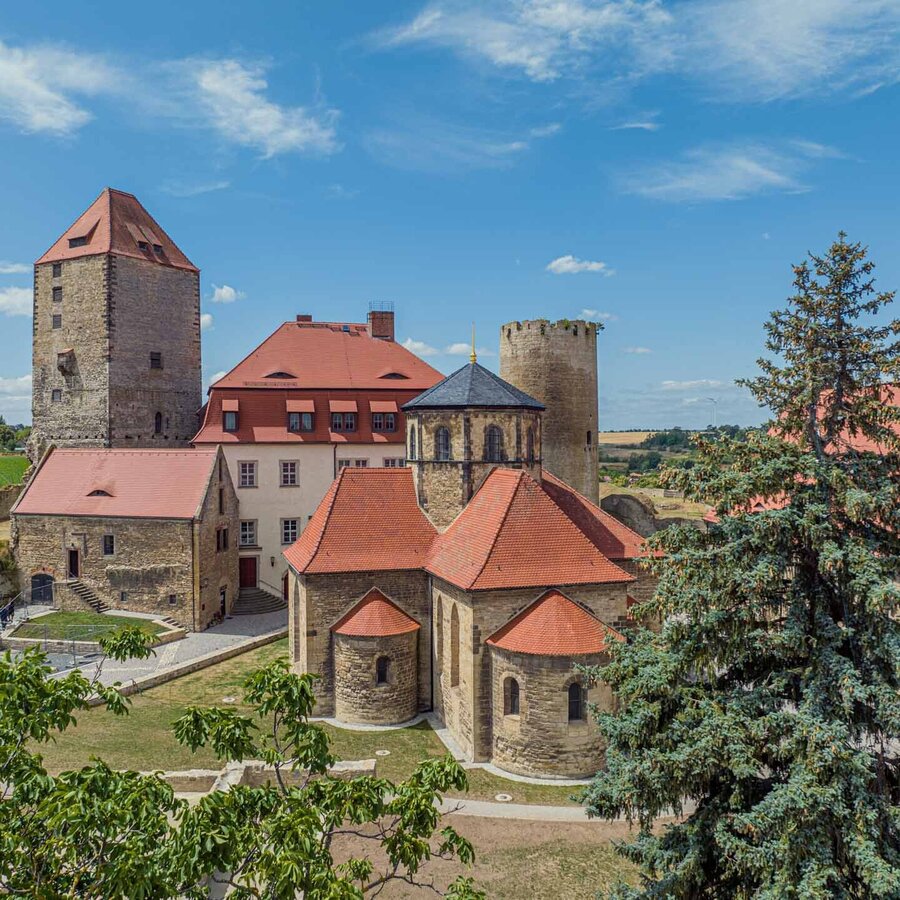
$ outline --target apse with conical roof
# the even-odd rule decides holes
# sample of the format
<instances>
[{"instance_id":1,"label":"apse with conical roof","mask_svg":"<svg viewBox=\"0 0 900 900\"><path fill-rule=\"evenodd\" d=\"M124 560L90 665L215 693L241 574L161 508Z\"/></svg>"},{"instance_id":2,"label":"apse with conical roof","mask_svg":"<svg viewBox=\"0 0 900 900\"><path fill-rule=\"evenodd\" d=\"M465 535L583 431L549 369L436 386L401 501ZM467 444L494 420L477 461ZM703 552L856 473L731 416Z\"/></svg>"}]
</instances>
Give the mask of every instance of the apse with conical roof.
<instances>
[{"instance_id":1,"label":"apse with conical roof","mask_svg":"<svg viewBox=\"0 0 900 900\"><path fill-rule=\"evenodd\" d=\"M438 528L446 528L466 505L490 471L496 467L523 469L539 480L541 475L541 423L544 405L473 360L403 406L407 419L407 457L413 472L420 506Z\"/></svg>"}]
</instances>

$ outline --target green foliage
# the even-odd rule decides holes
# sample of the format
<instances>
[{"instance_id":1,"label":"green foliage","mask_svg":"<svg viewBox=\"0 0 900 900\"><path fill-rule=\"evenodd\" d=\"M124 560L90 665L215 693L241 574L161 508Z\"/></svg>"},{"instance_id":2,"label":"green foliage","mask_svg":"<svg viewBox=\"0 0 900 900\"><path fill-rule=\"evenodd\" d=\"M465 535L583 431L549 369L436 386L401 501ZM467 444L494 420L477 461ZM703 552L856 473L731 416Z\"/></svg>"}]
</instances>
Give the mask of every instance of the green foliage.
<instances>
[{"instance_id":1,"label":"green foliage","mask_svg":"<svg viewBox=\"0 0 900 900\"><path fill-rule=\"evenodd\" d=\"M401 784L368 776L344 781L327 773L333 761L323 729L308 721L314 705L313 677L293 675L281 660L251 674L245 685L245 700L254 713L245 717L232 710L191 708L175 725L177 740L193 748L211 746L220 760L263 759L275 768L277 783L260 787L240 786L207 795L191 808L159 777L115 771L98 761L77 771L49 777L33 747L46 743L75 722L75 714L97 693L113 715L127 714L128 702L115 687L102 687L98 674L91 682L77 672L52 680L43 653L28 650L16 661L7 653L0 661L0 853L0 893L47 897L135 898L206 897L210 879L231 887L233 897L359 898L375 894L388 882L398 878L414 885L428 860L436 857L472 863L472 845L449 827L441 827L437 802L445 790L465 790L465 771L449 756L424 762ZM148 636L136 628L126 628L102 639L106 655L118 660L149 655ZM335 863L331 845L345 835L357 835L383 854L387 862L378 869L368 855ZM446 895L461 900L477 900L484 895L462 876Z\"/></svg>"},{"instance_id":2,"label":"green foliage","mask_svg":"<svg viewBox=\"0 0 900 900\"><path fill-rule=\"evenodd\" d=\"M657 470L663 462L663 457L658 451L651 451L645 454L634 454L629 457L626 469L630 472L636 472L645 473Z\"/></svg>"},{"instance_id":3,"label":"green foliage","mask_svg":"<svg viewBox=\"0 0 900 900\"><path fill-rule=\"evenodd\" d=\"M650 435L640 443L641 448L650 449L690 450L692 446L692 440L691 433L677 427L672 429L657 432Z\"/></svg>"},{"instance_id":4,"label":"green foliage","mask_svg":"<svg viewBox=\"0 0 900 900\"><path fill-rule=\"evenodd\" d=\"M9 484L21 484L24 474L28 467L29 463L27 457L20 455L14 455L6 456L0 455L0 487Z\"/></svg>"},{"instance_id":5,"label":"green foliage","mask_svg":"<svg viewBox=\"0 0 900 900\"><path fill-rule=\"evenodd\" d=\"M841 236L824 257L795 268L796 295L768 323L767 347L780 361L761 360L762 375L748 384L759 402L777 413L769 428L738 439L700 440L694 468L667 471L665 481L691 498L716 504L719 523L706 533L687 527L662 530L650 542L665 554L652 563L661 578L656 596L634 611L664 622L659 634L641 629L628 644L613 647L611 665L596 674L610 684L622 702L619 713L598 716L608 746L606 771L599 774L584 796L593 816L626 816L640 825L639 837L621 851L642 869L640 886L618 888L616 897L799 898L900 897L900 623L900 590L895 582L900 555L900 411L885 400L883 381L900 376L899 322L872 325L859 319L879 313L894 295L875 293L864 249ZM651 822L668 810L688 813L682 822L653 834Z\"/></svg>"}]
</instances>

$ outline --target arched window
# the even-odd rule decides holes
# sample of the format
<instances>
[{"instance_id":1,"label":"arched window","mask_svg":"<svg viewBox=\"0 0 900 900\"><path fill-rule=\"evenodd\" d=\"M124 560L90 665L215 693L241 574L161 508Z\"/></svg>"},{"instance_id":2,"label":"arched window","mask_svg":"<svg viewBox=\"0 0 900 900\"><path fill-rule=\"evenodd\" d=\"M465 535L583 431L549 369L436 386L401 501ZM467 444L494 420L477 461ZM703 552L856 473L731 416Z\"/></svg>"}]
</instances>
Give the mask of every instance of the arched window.
<instances>
[{"instance_id":1,"label":"arched window","mask_svg":"<svg viewBox=\"0 0 900 900\"><path fill-rule=\"evenodd\" d=\"M518 681L515 678L509 677L504 680L504 715L519 715L520 711L520 693Z\"/></svg>"},{"instance_id":2,"label":"arched window","mask_svg":"<svg viewBox=\"0 0 900 900\"><path fill-rule=\"evenodd\" d=\"M438 461L446 461L451 459L451 438L449 429L445 427L440 427L436 430L435 437L435 456Z\"/></svg>"},{"instance_id":3,"label":"arched window","mask_svg":"<svg viewBox=\"0 0 900 900\"><path fill-rule=\"evenodd\" d=\"M528 427L526 435L526 457L528 464L534 464L535 460L535 436L533 427Z\"/></svg>"},{"instance_id":4,"label":"arched window","mask_svg":"<svg viewBox=\"0 0 900 900\"><path fill-rule=\"evenodd\" d=\"M569 685L568 690L568 719L570 722L577 721L584 721L586 712L586 692L584 687L581 683L576 681Z\"/></svg>"},{"instance_id":5,"label":"arched window","mask_svg":"<svg viewBox=\"0 0 900 900\"><path fill-rule=\"evenodd\" d=\"M390 661L389 657L381 656L376 661L376 685L385 685L389 683L390 667Z\"/></svg>"},{"instance_id":6,"label":"arched window","mask_svg":"<svg viewBox=\"0 0 900 900\"><path fill-rule=\"evenodd\" d=\"M154 420L154 433L158 435L162 433L163 428L162 423L162 415L160 412L156 412Z\"/></svg>"},{"instance_id":7,"label":"arched window","mask_svg":"<svg viewBox=\"0 0 900 900\"><path fill-rule=\"evenodd\" d=\"M438 672L442 671L443 665L443 654L444 650L443 643L443 615L442 600L439 594L435 611L436 641L436 663Z\"/></svg>"},{"instance_id":8,"label":"arched window","mask_svg":"<svg viewBox=\"0 0 900 900\"><path fill-rule=\"evenodd\" d=\"M416 435L415 424L413 424L409 432L409 451L408 456L410 460L416 459Z\"/></svg>"},{"instance_id":9,"label":"arched window","mask_svg":"<svg viewBox=\"0 0 900 900\"><path fill-rule=\"evenodd\" d=\"M459 683L459 618L456 604L454 604L451 614L451 621L450 634L451 647L450 682L451 686L457 686Z\"/></svg>"},{"instance_id":10,"label":"arched window","mask_svg":"<svg viewBox=\"0 0 900 900\"><path fill-rule=\"evenodd\" d=\"M495 462L500 462L503 458L503 435L501 429L495 425L489 425L485 432L485 448L484 457L486 461Z\"/></svg>"}]
</instances>

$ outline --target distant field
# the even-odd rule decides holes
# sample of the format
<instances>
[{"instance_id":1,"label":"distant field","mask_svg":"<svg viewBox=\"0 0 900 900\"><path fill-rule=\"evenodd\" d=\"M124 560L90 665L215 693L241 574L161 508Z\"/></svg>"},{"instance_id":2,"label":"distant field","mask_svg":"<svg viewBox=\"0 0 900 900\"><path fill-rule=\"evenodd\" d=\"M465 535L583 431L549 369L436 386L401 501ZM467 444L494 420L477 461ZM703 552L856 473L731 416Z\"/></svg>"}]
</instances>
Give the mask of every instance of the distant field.
<instances>
[{"instance_id":1,"label":"distant field","mask_svg":"<svg viewBox=\"0 0 900 900\"><path fill-rule=\"evenodd\" d=\"M652 431L629 431L627 432L600 432L598 436L598 443L602 445L633 445L638 444L656 432Z\"/></svg>"},{"instance_id":2,"label":"distant field","mask_svg":"<svg viewBox=\"0 0 900 900\"><path fill-rule=\"evenodd\" d=\"M17 484L21 483L23 475L29 464L28 460L25 456L17 455L11 455L9 456L0 456L0 487L9 484Z\"/></svg>"}]
</instances>

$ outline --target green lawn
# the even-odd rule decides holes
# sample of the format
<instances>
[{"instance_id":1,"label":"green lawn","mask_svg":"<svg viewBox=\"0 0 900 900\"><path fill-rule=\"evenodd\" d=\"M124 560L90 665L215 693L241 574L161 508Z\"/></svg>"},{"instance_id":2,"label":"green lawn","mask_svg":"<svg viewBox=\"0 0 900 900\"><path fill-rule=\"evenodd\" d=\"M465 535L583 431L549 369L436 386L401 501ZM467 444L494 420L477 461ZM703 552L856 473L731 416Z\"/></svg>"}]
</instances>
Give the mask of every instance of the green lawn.
<instances>
[{"instance_id":1,"label":"green lawn","mask_svg":"<svg viewBox=\"0 0 900 900\"><path fill-rule=\"evenodd\" d=\"M0 455L0 487L9 484L17 484L21 483L23 474L28 467L29 463L28 459L22 455Z\"/></svg>"},{"instance_id":2,"label":"green lawn","mask_svg":"<svg viewBox=\"0 0 900 900\"><path fill-rule=\"evenodd\" d=\"M127 717L115 718L101 708L79 713L77 726L69 729L54 743L41 749L48 769L55 772L85 765L93 755L114 767L142 770L168 770L190 768L220 768L211 751L203 750L194 753L176 743L171 730L172 723L191 705L224 705L223 699L229 697L241 698L243 681L249 671L287 653L287 643L285 639L177 679L133 697L133 705ZM325 725L335 755L341 759L351 760L374 757L379 749L390 751L390 755L378 758L378 773L395 781L406 777L422 759L446 754L446 748L425 722L412 727L382 732L349 731ZM530 785L495 776L482 770L470 770L468 797L492 800L497 793L511 794L514 802L558 805L571 802L572 788L550 785ZM241 703L232 706L242 710Z\"/></svg>"},{"instance_id":3,"label":"green lawn","mask_svg":"<svg viewBox=\"0 0 900 900\"><path fill-rule=\"evenodd\" d=\"M59 611L42 616L22 624L14 633L14 637L56 640L95 640L102 634L116 628L127 626L136 626L146 633L153 635L161 633L165 628L149 620L128 617L76 611Z\"/></svg>"}]
</instances>

